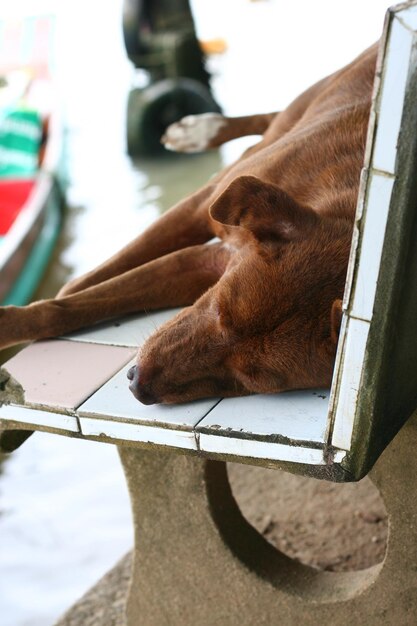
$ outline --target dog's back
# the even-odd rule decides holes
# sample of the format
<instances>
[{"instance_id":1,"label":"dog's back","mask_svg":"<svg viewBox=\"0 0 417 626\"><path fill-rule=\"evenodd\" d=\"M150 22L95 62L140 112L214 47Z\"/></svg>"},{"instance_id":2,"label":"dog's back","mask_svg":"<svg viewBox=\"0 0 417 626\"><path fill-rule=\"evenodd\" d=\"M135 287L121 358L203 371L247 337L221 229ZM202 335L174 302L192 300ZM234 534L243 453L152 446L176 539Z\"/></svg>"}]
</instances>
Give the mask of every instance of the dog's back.
<instances>
[{"instance_id":1,"label":"dog's back","mask_svg":"<svg viewBox=\"0 0 417 626\"><path fill-rule=\"evenodd\" d=\"M320 212L344 213L351 218L356 202L358 182L364 154L374 78L377 49L375 44L343 69L317 83L300 96L284 111L277 114L254 151L237 163L221 181L216 193L221 193L234 178L241 175L255 175L263 180L277 184L298 202Z\"/></svg>"}]
</instances>

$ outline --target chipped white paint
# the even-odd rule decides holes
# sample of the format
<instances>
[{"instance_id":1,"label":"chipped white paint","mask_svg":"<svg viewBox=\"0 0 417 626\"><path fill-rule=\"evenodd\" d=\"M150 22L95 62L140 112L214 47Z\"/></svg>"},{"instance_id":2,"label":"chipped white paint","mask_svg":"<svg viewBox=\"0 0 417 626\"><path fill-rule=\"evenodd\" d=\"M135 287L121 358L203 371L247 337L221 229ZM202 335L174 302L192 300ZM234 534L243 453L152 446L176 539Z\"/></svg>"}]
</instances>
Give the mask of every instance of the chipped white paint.
<instances>
[{"instance_id":1,"label":"chipped white paint","mask_svg":"<svg viewBox=\"0 0 417 626\"><path fill-rule=\"evenodd\" d=\"M191 115L184 118L168 127L162 140L166 148L173 151L191 153L200 152L207 149L211 140L216 137L219 131L226 123L225 119L220 113L207 113L199 115Z\"/></svg>"},{"instance_id":2,"label":"chipped white paint","mask_svg":"<svg viewBox=\"0 0 417 626\"><path fill-rule=\"evenodd\" d=\"M235 437L228 437L202 433L200 436L200 449L208 453L225 454L236 456L264 459L274 461L279 461L301 463L312 465L325 465L322 450L295 446L291 446L275 443L270 443L253 440L239 439Z\"/></svg>"},{"instance_id":3,"label":"chipped white paint","mask_svg":"<svg viewBox=\"0 0 417 626\"><path fill-rule=\"evenodd\" d=\"M333 428L332 440L331 442L333 446L346 450L350 450L354 422L357 405L358 393L361 381L364 364L366 347L370 324L366 321L350 318L347 324L347 333L345 341L345 349L344 353L342 374L340 380L340 384Z\"/></svg>"},{"instance_id":4,"label":"chipped white paint","mask_svg":"<svg viewBox=\"0 0 417 626\"><path fill-rule=\"evenodd\" d=\"M151 405L145 405L139 402L128 389L127 371L135 363L132 361L120 371L79 407L77 413L81 416L98 416L105 417L116 422L121 420L135 422L149 425L156 424L170 428L174 425L182 429L191 430L210 410L219 401L215 399L198 400L190 403L166 405L159 404Z\"/></svg>"},{"instance_id":5,"label":"chipped white paint","mask_svg":"<svg viewBox=\"0 0 417 626\"><path fill-rule=\"evenodd\" d=\"M137 347L143 344L146 340L157 328L177 314L182 309L177 308L159 311L149 314L138 314L110 321L66 335L65 339L73 340L81 342L86 342L122 346Z\"/></svg>"},{"instance_id":6,"label":"chipped white paint","mask_svg":"<svg viewBox=\"0 0 417 626\"><path fill-rule=\"evenodd\" d=\"M34 427L38 426L51 428L75 433L79 432L77 420L74 416L41 410L12 405L4 405L0 407L0 423L4 420L30 425Z\"/></svg>"},{"instance_id":7,"label":"chipped white paint","mask_svg":"<svg viewBox=\"0 0 417 626\"><path fill-rule=\"evenodd\" d=\"M333 464L339 464L343 461L346 456L346 451L344 450L337 450L334 452L333 459Z\"/></svg>"},{"instance_id":8,"label":"chipped white paint","mask_svg":"<svg viewBox=\"0 0 417 626\"><path fill-rule=\"evenodd\" d=\"M81 431L83 435L88 436L100 437L105 436L115 440L149 443L190 450L198 450L194 433L190 432L165 428L105 420L86 417L80 417Z\"/></svg>"},{"instance_id":9,"label":"chipped white paint","mask_svg":"<svg viewBox=\"0 0 417 626\"><path fill-rule=\"evenodd\" d=\"M371 172L369 177L367 195L365 203L363 229L360 246L360 257L357 264L356 279L354 283L352 303L350 310L351 316L370 321L372 317L379 271L389 209L394 181L394 177Z\"/></svg>"},{"instance_id":10,"label":"chipped white paint","mask_svg":"<svg viewBox=\"0 0 417 626\"><path fill-rule=\"evenodd\" d=\"M373 168L395 174L396 151L400 129L402 113L409 69L410 58L413 42L413 35L399 20L394 18L392 22L383 72L381 93L379 101L378 130L374 143L373 158Z\"/></svg>"},{"instance_id":11,"label":"chipped white paint","mask_svg":"<svg viewBox=\"0 0 417 626\"><path fill-rule=\"evenodd\" d=\"M305 391L295 391L270 395L255 395L246 397L223 399L198 425L196 430L207 429L212 429L214 435L222 431L238 437L254 435L268 437L279 437L296 441L323 443L325 434L328 409L329 390L309 390Z\"/></svg>"}]
</instances>

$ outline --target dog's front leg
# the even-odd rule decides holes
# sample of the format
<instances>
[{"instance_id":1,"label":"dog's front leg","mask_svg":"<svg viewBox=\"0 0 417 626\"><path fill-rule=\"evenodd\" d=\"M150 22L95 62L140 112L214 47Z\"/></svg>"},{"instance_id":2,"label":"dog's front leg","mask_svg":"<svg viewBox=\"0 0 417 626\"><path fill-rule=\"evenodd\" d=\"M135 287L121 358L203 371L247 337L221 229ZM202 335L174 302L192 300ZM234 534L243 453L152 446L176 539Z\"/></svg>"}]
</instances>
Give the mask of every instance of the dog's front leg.
<instances>
[{"instance_id":1,"label":"dog's front leg","mask_svg":"<svg viewBox=\"0 0 417 626\"><path fill-rule=\"evenodd\" d=\"M78 278L71 281L61 289L58 295L60 297L75 293L104 281L177 250L204 243L213 237L208 211L211 196L215 186L210 184L183 200L164 214L141 234L113 256L98 267Z\"/></svg>"},{"instance_id":2,"label":"dog's front leg","mask_svg":"<svg viewBox=\"0 0 417 626\"><path fill-rule=\"evenodd\" d=\"M0 309L0 348L20 343L64 334L96 323L100 321L135 312L154 310L164 308L190 305L218 280L223 273L231 254L220 242L219 244L194 246L170 254L128 271L121 275L79 292L60 298L36 302L24 307L7 306Z\"/></svg>"}]
</instances>

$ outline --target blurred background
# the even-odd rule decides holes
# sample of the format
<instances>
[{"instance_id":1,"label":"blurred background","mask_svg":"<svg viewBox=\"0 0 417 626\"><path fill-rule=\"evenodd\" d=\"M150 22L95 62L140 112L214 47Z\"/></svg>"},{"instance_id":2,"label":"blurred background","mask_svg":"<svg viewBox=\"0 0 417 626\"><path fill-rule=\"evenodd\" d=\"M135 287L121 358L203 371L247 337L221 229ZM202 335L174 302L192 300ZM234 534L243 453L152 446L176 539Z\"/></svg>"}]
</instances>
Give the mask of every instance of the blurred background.
<instances>
[{"instance_id":1,"label":"blurred background","mask_svg":"<svg viewBox=\"0 0 417 626\"><path fill-rule=\"evenodd\" d=\"M130 158L127 153L126 114L131 88L143 88L149 77L136 69L127 56L122 31L123 0L104 2L97 0L15 0L0 8L0 20L18 20L24 15L47 14L55 16L52 65L51 70L65 127L66 210L56 249L35 298L51 297L65 281L92 268L118 249L181 198L203 184L215 172L234 159L255 139L238 140L212 153L180 157L168 154ZM83 442L37 433L20 449L0 462L0 621L3 626L49 626L132 546L132 529L127 491L115 447L102 444ZM207 52L206 66L211 76L211 94L227 116L280 110L309 85L345 64L380 37L387 0L353 0L338 2L326 0L287 2L283 0L190 0L198 38Z\"/></svg>"}]
</instances>

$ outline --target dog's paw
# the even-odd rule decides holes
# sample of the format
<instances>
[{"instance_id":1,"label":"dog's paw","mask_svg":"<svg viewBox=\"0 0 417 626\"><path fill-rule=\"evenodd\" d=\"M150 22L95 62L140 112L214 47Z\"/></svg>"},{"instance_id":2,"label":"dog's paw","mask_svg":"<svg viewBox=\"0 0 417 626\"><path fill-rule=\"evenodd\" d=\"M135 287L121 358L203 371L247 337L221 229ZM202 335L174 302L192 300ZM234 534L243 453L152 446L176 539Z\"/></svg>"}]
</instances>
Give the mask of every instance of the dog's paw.
<instances>
[{"instance_id":1,"label":"dog's paw","mask_svg":"<svg viewBox=\"0 0 417 626\"><path fill-rule=\"evenodd\" d=\"M213 146L212 142L218 134L220 129L226 124L225 119L220 113L207 113L199 115L191 115L183 118L179 121L169 126L161 140L165 147L169 150L180 152L191 153L201 152Z\"/></svg>"}]
</instances>

